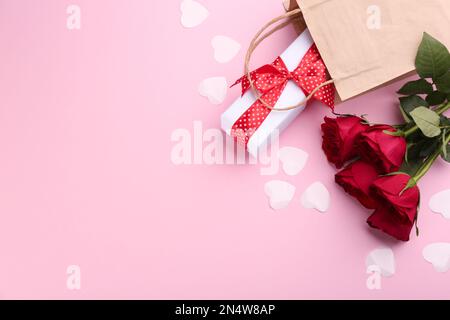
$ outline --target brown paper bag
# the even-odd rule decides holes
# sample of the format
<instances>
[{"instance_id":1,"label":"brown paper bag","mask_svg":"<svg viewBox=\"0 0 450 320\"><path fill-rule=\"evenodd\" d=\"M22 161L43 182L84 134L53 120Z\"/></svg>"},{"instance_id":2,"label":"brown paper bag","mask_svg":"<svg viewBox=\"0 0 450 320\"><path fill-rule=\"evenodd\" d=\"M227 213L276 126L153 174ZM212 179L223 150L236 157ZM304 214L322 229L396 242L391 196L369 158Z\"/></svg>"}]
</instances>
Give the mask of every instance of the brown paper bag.
<instances>
[{"instance_id":1,"label":"brown paper bag","mask_svg":"<svg viewBox=\"0 0 450 320\"><path fill-rule=\"evenodd\" d=\"M343 101L404 77L414 71L415 58L423 33L426 32L450 47L450 0L285 0L285 6L289 11L300 7L304 16L296 21L298 31L304 29L306 23L319 50L331 76L334 80L339 97Z\"/></svg>"}]
</instances>

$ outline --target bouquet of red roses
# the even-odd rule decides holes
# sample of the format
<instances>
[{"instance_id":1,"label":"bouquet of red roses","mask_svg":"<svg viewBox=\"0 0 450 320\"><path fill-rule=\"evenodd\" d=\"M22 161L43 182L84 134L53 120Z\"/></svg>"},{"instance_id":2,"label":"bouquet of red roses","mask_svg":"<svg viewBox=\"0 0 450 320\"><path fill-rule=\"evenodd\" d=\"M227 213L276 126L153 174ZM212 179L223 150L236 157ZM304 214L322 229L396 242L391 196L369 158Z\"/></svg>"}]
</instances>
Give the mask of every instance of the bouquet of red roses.
<instances>
[{"instance_id":1,"label":"bouquet of red roses","mask_svg":"<svg viewBox=\"0 0 450 320\"><path fill-rule=\"evenodd\" d=\"M370 226L381 230L399 240L408 241L412 228L416 223L416 230L418 235L417 223L420 194L417 184L440 156L450 163L450 119L443 114L450 108L450 55L448 50L442 43L425 33L416 58L416 69L421 79L406 83L399 91L400 97L400 110L405 120L404 124L392 126L383 124L370 125L366 119L352 115L342 115L333 119L327 117L322 125L323 137L323 149L328 159L339 169L346 167L335 176L336 183L342 187L347 193L354 197L365 207L374 211L367 221Z\"/></svg>"}]
</instances>

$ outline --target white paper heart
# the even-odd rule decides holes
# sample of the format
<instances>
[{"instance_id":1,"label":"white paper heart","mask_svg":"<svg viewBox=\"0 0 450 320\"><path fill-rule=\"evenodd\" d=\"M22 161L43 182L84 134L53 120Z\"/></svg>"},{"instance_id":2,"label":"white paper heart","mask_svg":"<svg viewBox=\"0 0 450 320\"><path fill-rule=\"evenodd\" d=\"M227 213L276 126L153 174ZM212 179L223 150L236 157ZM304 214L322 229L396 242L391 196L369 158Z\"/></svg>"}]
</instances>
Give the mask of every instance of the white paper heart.
<instances>
[{"instance_id":1,"label":"white paper heart","mask_svg":"<svg viewBox=\"0 0 450 320\"><path fill-rule=\"evenodd\" d=\"M209 15L208 10L202 5L196 1L192 0L183 0L180 6L181 12L182 13L181 17L181 21L182 25L186 28L193 28L199 25L205 21Z\"/></svg>"},{"instance_id":2,"label":"white paper heart","mask_svg":"<svg viewBox=\"0 0 450 320\"><path fill-rule=\"evenodd\" d=\"M269 199L269 203L271 208L275 210L286 208L292 200L294 196L296 188L291 184L287 182L278 180L273 180L265 183L265 192Z\"/></svg>"},{"instance_id":3,"label":"white paper heart","mask_svg":"<svg viewBox=\"0 0 450 320\"><path fill-rule=\"evenodd\" d=\"M325 186L320 182L316 182L308 187L302 195L301 200L303 207L310 209L315 209L323 213L329 210L330 204L330 196L329 192Z\"/></svg>"},{"instance_id":4,"label":"white paper heart","mask_svg":"<svg viewBox=\"0 0 450 320\"><path fill-rule=\"evenodd\" d=\"M287 175L294 176L298 174L302 171L306 164L308 160L309 156L306 152L300 149L293 147L284 147L279 150L278 155L279 159L283 166L283 170Z\"/></svg>"},{"instance_id":5,"label":"white paper heart","mask_svg":"<svg viewBox=\"0 0 450 320\"><path fill-rule=\"evenodd\" d=\"M385 277L389 277L395 274L395 260L393 251L389 248L384 248L382 249L376 249L370 252L366 259L366 268L372 266L376 266L381 270L381 275Z\"/></svg>"},{"instance_id":6,"label":"white paper heart","mask_svg":"<svg viewBox=\"0 0 450 320\"><path fill-rule=\"evenodd\" d=\"M213 104L217 105L223 103L226 97L228 86L226 78L222 77L214 77L203 80L200 84L198 90L201 95L207 98Z\"/></svg>"},{"instance_id":7,"label":"white paper heart","mask_svg":"<svg viewBox=\"0 0 450 320\"><path fill-rule=\"evenodd\" d=\"M450 219L450 190L444 190L432 196L429 202L429 206L432 211L436 213L441 214L444 218L449 219Z\"/></svg>"},{"instance_id":8,"label":"white paper heart","mask_svg":"<svg viewBox=\"0 0 450 320\"><path fill-rule=\"evenodd\" d=\"M214 56L216 61L220 63L226 63L230 61L237 55L241 48L240 44L234 40L228 37L224 36L215 36L212 40L211 44L214 50Z\"/></svg>"},{"instance_id":9,"label":"white paper heart","mask_svg":"<svg viewBox=\"0 0 450 320\"><path fill-rule=\"evenodd\" d=\"M427 246L423 249L423 255L424 259L432 264L437 272L447 272L450 268L450 243L434 243Z\"/></svg>"}]
</instances>

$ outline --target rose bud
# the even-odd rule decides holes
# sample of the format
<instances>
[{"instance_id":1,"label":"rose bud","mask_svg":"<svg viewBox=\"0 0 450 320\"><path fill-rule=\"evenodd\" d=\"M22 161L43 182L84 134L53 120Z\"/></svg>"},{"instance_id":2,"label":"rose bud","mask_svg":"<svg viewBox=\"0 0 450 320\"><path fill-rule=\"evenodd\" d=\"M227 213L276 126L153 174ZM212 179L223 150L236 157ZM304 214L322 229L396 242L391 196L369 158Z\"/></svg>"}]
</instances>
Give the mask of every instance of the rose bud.
<instances>
[{"instance_id":1,"label":"rose bud","mask_svg":"<svg viewBox=\"0 0 450 320\"><path fill-rule=\"evenodd\" d=\"M359 160L349 165L335 176L335 182L339 185L349 194L354 197L365 207L369 209L373 209L377 208L377 203L375 202L370 194L370 188L372 184L378 177L377 171L370 163Z\"/></svg>"},{"instance_id":2,"label":"rose bud","mask_svg":"<svg viewBox=\"0 0 450 320\"><path fill-rule=\"evenodd\" d=\"M336 119L325 117L324 122L321 126L323 134L323 140L322 147L329 161L334 164L338 169L342 168L345 163L357 156L357 152L355 148L355 142L360 133L366 130L369 126L362 123L362 119L355 116L347 116L343 117L334 118Z\"/></svg>"},{"instance_id":3,"label":"rose bud","mask_svg":"<svg viewBox=\"0 0 450 320\"><path fill-rule=\"evenodd\" d=\"M399 240L405 241L409 241L409 237L417 216L420 194L419 190L417 186L404 190L411 178L409 175L403 173L394 175L381 177L374 182L371 188L371 194L379 206L367 221L370 226L374 228L379 229L393 237Z\"/></svg>"},{"instance_id":4,"label":"rose bud","mask_svg":"<svg viewBox=\"0 0 450 320\"><path fill-rule=\"evenodd\" d=\"M358 152L362 159L368 162L373 163L380 173L391 173L397 171L403 163L405 156L407 144L404 137L391 135L385 132L386 131L396 132L396 131L393 127L386 125L376 125L371 127L360 135L356 143L357 144Z\"/></svg>"}]
</instances>

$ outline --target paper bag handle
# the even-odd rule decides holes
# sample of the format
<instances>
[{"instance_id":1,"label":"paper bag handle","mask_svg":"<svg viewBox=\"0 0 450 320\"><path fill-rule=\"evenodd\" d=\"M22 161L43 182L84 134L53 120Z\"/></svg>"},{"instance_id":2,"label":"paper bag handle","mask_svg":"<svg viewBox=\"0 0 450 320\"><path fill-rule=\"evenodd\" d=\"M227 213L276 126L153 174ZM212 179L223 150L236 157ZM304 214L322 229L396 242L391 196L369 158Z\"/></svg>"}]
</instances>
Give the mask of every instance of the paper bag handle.
<instances>
[{"instance_id":1,"label":"paper bag handle","mask_svg":"<svg viewBox=\"0 0 450 320\"><path fill-rule=\"evenodd\" d=\"M249 66L252 55L254 51L259 45L263 41L277 31L282 29L291 23L294 17L301 14L301 9L295 9L273 19L264 25L253 38L248 49L245 59L244 72L249 82L250 86L252 90L255 94L257 98L264 106L273 111L287 111L295 109L301 107L305 106L308 101L314 96L314 94L322 88L335 82L333 79L327 81L321 84L316 88L302 101L297 105L281 108L275 108L271 106L266 102L262 99L261 95L254 85L253 81L251 78ZM271 30L264 34L263 33L270 27L280 21L284 20L286 19L290 19L282 23Z\"/></svg>"}]
</instances>

